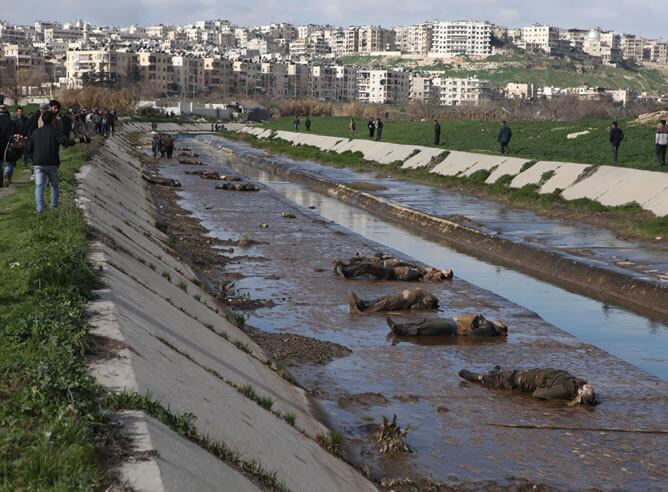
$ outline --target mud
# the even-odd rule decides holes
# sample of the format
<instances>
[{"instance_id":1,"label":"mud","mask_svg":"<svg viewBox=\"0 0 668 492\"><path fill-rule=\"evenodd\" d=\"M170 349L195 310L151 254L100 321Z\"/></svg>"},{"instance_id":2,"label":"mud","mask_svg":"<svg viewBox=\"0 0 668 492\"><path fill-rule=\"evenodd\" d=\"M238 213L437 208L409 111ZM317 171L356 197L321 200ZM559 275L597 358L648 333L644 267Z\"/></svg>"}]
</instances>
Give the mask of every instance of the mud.
<instances>
[{"instance_id":1,"label":"mud","mask_svg":"<svg viewBox=\"0 0 668 492\"><path fill-rule=\"evenodd\" d=\"M365 406L367 407L375 405L380 405L388 403L388 399L380 393L370 392L364 392L366 393L361 393L345 395L340 395L337 399L337 404L344 409L349 409L354 407Z\"/></svg>"},{"instance_id":2,"label":"mud","mask_svg":"<svg viewBox=\"0 0 668 492\"><path fill-rule=\"evenodd\" d=\"M581 430L505 428L495 424L520 423L586 428L634 426L641 422L644 429L663 429L667 423L668 385L603 351L579 341L525 309L460 279L431 287L442 303L438 316L453 316L463 308L504 320L512 329L505 343L455 344L396 343L388 338L384 316L350 316L344 298L352 283L333 277L329 267L333 258L364 252L384 251L406 259L411 259L320 218L308 208L295 206L268 188L254 194L220 194L211 189L211 184L185 175L181 166L166 163L161 170L166 177L182 179L184 188L176 192L181 206L192 212L209 234L223 239L251 235L264 243L250 247L245 260L226 263L225 271L246 274L235 283L238 291L255 299L271 299L276 304L248 313L248 324L275 335L297 334L350 347L351 352L324 365L296 365L291 372L300 384L319 397L323 410L355 451L354 462L377 480L409 480L393 485L436 490L474 490L510 486L517 490L543 483L550 487L659 488L668 487L667 437L656 434L627 435ZM463 367L486 369L498 362L519 367L544 366L560 367L588 378L602 396L603 403L592 410L532 400L462 383L456 372ZM407 439L414 453L380 455L363 427L395 413L401 427L411 426ZM382 395L388 402L342 408L337 403L338 396L373 392ZM353 284L368 297L381 296L411 284L362 281ZM284 221L279 212L290 209L297 218ZM392 398L388 395L412 395L416 398ZM271 224L270 229L257 229L260 223ZM219 171L230 171L218 163ZM402 318L415 319L410 313Z\"/></svg>"}]
</instances>

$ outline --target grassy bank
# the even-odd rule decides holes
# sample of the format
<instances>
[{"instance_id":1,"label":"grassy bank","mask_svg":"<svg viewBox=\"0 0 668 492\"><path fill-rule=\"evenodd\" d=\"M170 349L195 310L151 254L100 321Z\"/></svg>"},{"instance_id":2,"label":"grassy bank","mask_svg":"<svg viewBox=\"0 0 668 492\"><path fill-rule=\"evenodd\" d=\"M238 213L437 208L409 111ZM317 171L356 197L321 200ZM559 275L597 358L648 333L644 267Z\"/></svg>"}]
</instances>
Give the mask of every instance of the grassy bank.
<instances>
[{"instance_id":1,"label":"grassy bank","mask_svg":"<svg viewBox=\"0 0 668 492\"><path fill-rule=\"evenodd\" d=\"M519 121L511 122L513 136L510 147L511 155L536 160L566 161L598 165L611 165L611 154L608 136L611 122L604 120L585 120L576 122L553 122ZM472 121L443 121L441 142L444 149L488 153L498 153L498 124ZM632 125L622 120L620 124L625 134L625 139L621 146L619 166L658 171L666 170L657 166L654 154L654 136L655 130L653 126ZM384 121L383 141L403 144L433 146L433 123L428 121L420 122L390 121ZM312 117L312 133L348 138L349 117ZM293 117L285 117L272 121L264 126L271 129L292 131ZM357 119L357 138L368 138L367 121ZM568 139L567 134L590 131L574 139Z\"/></svg>"},{"instance_id":2,"label":"grassy bank","mask_svg":"<svg viewBox=\"0 0 668 492\"><path fill-rule=\"evenodd\" d=\"M15 176L17 192L0 200L0 300L3 308L0 314L0 490L87 490L106 487L114 480L108 473L110 457L103 450L114 449L100 389L86 368L84 356L88 348L85 308L95 284L95 277L87 261L87 228L81 212L74 205L75 173L85 160L85 153L91 149L78 146L63 152L60 171L62 195L60 210L37 216L34 210L34 186L28 179L29 172L20 165Z\"/></svg>"},{"instance_id":3,"label":"grassy bank","mask_svg":"<svg viewBox=\"0 0 668 492\"><path fill-rule=\"evenodd\" d=\"M512 178L505 176L491 186L484 183L489 175L488 171L480 171L467 178L449 177L429 173L427 169L402 169L400 163L386 165L365 160L360 152L345 152L341 154L330 151L324 152L313 146L293 146L288 142L280 139L266 140L258 139L251 135L231 132L225 136L247 142L256 147L297 158L314 160L337 167L347 167L360 172L376 172L402 179L450 189L491 199L511 206L531 209L547 216L576 220L611 229L621 236L645 240L668 242L668 217L657 217L635 205L616 207L608 207L587 199L568 201L562 199L558 193L546 194L539 194L537 185L529 185L518 189L508 187Z\"/></svg>"}]
</instances>

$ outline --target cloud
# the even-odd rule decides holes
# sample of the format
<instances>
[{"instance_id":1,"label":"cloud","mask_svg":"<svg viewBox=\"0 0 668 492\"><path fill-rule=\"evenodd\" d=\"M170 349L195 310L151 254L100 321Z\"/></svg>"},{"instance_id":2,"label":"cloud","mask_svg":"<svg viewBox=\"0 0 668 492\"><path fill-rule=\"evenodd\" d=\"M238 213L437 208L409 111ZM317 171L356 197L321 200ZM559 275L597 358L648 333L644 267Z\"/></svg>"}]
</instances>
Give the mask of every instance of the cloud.
<instances>
[{"instance_id":1,"label":"cloud","mask_svg":"<svg viewBox=\"0 0 668 492\"><path fill-rule=\"evenodd\" d=\"M404 25L430 19L472 19L487 20L504 25L519 27L537 22L547 23L564 27L587 27L597 26L659 38L665 31L665 14L661 3L648 0L589 0L585 2L578 0L477 0L471 3L458 0L423 0L419 2L407 2L344 0L311 1L305 0L268 0L263 2L204 0L116 0L109 2L91 2L87 0L24 0L19 2L5 1L0 15L11 22L32 23L34 19L55 19L63 21L81 18L98 25L118 25L135 23L145 25L160 23L184 24L203 19L224 18L242 25L253 25L280 22L346 25L380 24L385 26Z\"/></svg>"}]
</instances>

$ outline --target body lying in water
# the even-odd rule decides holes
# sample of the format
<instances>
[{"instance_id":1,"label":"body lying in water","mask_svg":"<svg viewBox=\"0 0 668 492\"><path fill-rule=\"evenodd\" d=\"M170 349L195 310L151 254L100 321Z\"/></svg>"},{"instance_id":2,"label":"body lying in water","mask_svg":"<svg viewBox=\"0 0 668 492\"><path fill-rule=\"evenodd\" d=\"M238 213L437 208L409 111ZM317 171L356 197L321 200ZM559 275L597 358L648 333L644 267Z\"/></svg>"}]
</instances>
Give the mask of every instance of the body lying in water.
<instances>
[{"instance_id":1,"label":"body lying in water","mask_svg":"<svg viewBox=\"0 0 668 492\"><path fill-rule=\"evenodd\" d=\"M438 299L430 293L422 289L417 288L415 289L407 289L396 295L386 296L370 300L365 300L361 299L353 292L349 292L348 297L350 309L351 313L369 313L391 311L414 310L434 310L438 308Z\"/></svg>"},{"instance_id":2,"label":"body lying in water","mask_svg":"<svg viewBox=\"0 0 668 492\"><path fill-rule=\"evenodd\" d=\"M458 317L443 319L439 318L433 319L425 319L416 322L400 323L395 323L391 318L387 317L387 322L393 333L398 336L459 336L488 337L507 336L507 326L499 320L493 322L488 320L482 314L466 314Z\"/></svg>"},{"instance_id":3,"label":"body lying in water","mask_svg":"<svg viewBox=\"0 0 668 492\"><path fill-rule=\"evenodd\" d=\"M511 390L530 394L535 398L547 400L566 400L569 405L584 404L594 405L598 403L592 386L585 380L576 377L564 370L545 368L530 369L526 370L518 369L502 370L498 365L487 373L476 373L464 369L459 372L459 376L469 381L491 388Z\"/></svg>"},{"instance_id":4,"label":"body lying in water","mask_svg":"<svg viewBox=\"0 0 668 492\"><path fill-rule=\"evenodd\" d=\"M370 276L379 280L418 281L441 281L452 278L453 274L452 270L440 270L433 268L425 268L418 265L402 261L390 256L379 254L375 256L366 256L359 254L347 260L336 260L334 263L334 271L339 275L345 278L354 278L364 276Z\"/></svg>"}]
</instances>

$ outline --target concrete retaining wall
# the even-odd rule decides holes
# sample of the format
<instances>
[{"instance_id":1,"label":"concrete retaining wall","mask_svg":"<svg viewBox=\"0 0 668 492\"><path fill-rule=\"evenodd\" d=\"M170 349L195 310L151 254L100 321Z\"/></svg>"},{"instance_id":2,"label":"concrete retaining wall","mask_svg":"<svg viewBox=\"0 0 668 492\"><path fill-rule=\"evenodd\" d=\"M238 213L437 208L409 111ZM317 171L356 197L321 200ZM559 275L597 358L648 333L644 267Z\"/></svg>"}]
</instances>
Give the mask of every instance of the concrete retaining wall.
<instances>
[{"instance_id":1,"label":"concrete retaining wall","mask_svg":"<svg viewBox=\"0 0 668 492\"><path fill-rule=\"evenodd\" d=\"M329 431L315 418L315 412L305 391L290 384L274 371L262 350L240 330L218 313L215 300L200 288L191 269L176 258L166 243L166 236L155 227L156 214L142 177L142 168L131 145L122 134L108 140L94 161L82 169L77 199L93 229L97 231L100 239L92 245L90 259L103 276L105 288L98 291L89 308L94 335L110 347L108 356L90 361L91 370L102 386L113 392L127 390L150 394L175 412L195 414L199 431L239 451L245 459L258 461L266 470L273 471L292 490L313 490L313 484L318 483L318 490L374 490L374 486L348 465L322 449L313 438ZM230 490L254 490L258 487L241 473L142 414L130 415L134 445L157 450L159 456L145 464L128 464L120 471L138 490L220 490L221 484ZM295 427L239 392L236 388L249 384L257 394L274 400L272 410L295 416ZM250 353L240 349L235 343L245 345ZM138 127L127 125L131 131Z\"/></svg>"},{"instance_id":2,"label":"concrete retaining wall","mask_svg":"<svg viewBox=\"0 0 668 492\"><path fill-rule=\"evenodd\" d=\"M324 151L332 150L339 153L349 151L362 153L365 159L385 164L402 161L402 168L414 169L431 166L430 173L455 177L468 177L478 171L490 171L485 183L492 184L504 176L513 177L510 187L519 188L529 184L540 185L539 192L543 194L563 190L560 195L567 200L587 198L608 206L616 206L636 202L643 208L661 216L668 214L668 173L663 173L608 166L598 166L593 174L586 174L586 170L593 166L574 163L541 161L522 172L529 159L458 151L450 151L446 158L432 166L434 158L443 153L445 149L370 141L365 139L338 139L310 134L282 131L275 131L273 136L298 144L313 145ZM265 130L248 126L238 131L258 136ZM543 175L551 171L554 175L542 182ZM264 133L261 138L268 138Z\"/></svg>"}]
</instances>

